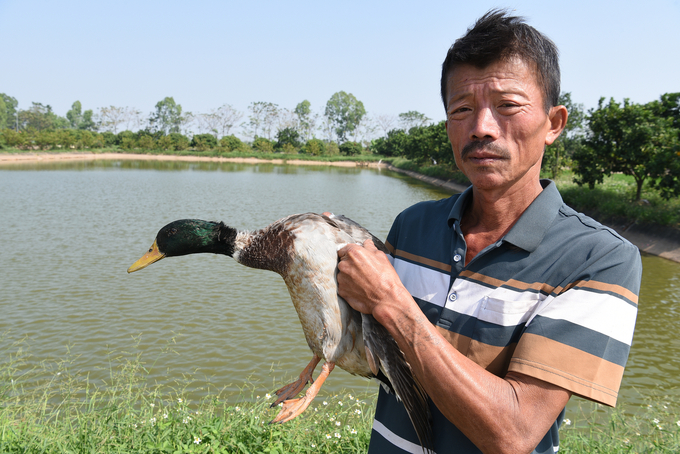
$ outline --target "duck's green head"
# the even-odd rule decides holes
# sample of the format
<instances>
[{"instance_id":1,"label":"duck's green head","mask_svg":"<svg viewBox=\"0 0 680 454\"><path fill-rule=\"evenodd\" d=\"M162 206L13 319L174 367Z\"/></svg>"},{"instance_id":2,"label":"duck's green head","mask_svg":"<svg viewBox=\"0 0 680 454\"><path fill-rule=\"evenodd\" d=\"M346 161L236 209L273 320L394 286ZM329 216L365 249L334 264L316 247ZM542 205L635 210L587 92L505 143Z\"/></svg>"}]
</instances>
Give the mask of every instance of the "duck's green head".
<instances>
[{"instance_id":1,"label":"duck's green head","mask_svg":"<svg viewBox=\"0 0 680 454\"><path fill-rule=\"evenodd\" d=\"M148 252L137 261L128 269L128 273L137 271L163 258L199 253L214 253L232 256L234 252L234 242L236 235L236 230L221 223L190 219L185 219L173 222L163 227L158 233L156 239Z\"/></svg>"}]
</instances>

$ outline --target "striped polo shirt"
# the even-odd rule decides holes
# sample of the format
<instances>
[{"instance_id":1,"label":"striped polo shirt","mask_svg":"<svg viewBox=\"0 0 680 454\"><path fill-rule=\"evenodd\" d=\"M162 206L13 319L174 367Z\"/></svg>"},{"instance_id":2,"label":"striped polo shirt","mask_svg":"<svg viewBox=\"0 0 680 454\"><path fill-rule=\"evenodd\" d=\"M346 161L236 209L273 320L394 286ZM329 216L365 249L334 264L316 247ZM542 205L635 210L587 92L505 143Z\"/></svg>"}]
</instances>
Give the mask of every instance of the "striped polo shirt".
<instances>
[{"instance_id":1,"label":"striped polo shirt","mask_svg":"<svg viewBox=\"0 0 680 454\"><path fill-rule=\"evenodd\" d=\"M553 182L542 180L543 190L503 238L483 250L465 266L466 245L459 222L472 196L472 188L444 200L421 202L407 209L396 218L386 242L394 266L404 284L427 317L456 349L493 374L502 377L509 371L519 372L559 386L585 398L614 407L633 337L642 267L638 249L615 232L565 205ZM381 388L378 401L369 453L423 452L402 404ZM429 402L432 412L436 454L481 452ZM564 414L564 410L534 452L554 453L558 446L558 429Z\"/></svg>"}]
</instances>

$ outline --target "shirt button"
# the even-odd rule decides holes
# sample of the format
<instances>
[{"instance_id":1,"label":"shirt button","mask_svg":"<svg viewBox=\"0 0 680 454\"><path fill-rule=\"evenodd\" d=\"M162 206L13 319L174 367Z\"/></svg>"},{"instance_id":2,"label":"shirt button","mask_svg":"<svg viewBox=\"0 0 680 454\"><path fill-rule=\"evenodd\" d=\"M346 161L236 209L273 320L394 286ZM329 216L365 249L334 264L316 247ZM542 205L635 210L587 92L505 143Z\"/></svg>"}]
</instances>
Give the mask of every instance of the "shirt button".
<instances>
[{"instance_id":1,"label":"shirt button","mask_svg":"<svg viewBox=\"0 0 680 454\"><path fill-rule=\"evenodd\" d=\"M451 292L453 293L449 294L449 300L453 302L454 301L456 301L457 297L457 296L456 292Z\"/></svg>"},{"instance_id":2,"label":"shirt button","mask_svg":"<svg viewBox=\"0 0 680 454\"><path fill-rule=\"evenodd\" d=\"M463 257L459 254L455 254L453 258L454 262L459 262L462 258Z\"/></svg>"}]
</instances>

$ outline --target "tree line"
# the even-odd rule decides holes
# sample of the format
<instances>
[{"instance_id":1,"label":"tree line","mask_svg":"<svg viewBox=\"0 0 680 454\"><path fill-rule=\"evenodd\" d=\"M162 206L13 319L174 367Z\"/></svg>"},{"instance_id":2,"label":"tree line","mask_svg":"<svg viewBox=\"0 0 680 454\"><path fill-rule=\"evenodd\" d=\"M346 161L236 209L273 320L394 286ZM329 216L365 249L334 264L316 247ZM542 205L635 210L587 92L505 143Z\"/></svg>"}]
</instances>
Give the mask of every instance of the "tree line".
<instances>
[{"instance_id":1,"label":"tree line","mask_svg":"<svg viewBox=\"0 0 680 454\"><path fill-rule=\"evenodd\" d=\"M111 106L93 111L83 109L79 101L74 102L64 118L56 115L48 104L33 103L29 109L19 111L16 99L0 92L0 145L21 148L88 148L117 147L123 149L218 151L222 152L245 151L303 153L311 155L353 155L368 153L389 157L405 157L418 165L440 166L455 171L455 163L443 121L434 123L422 113L411 111L394 116L388 115L368 116L363 103L350 94L340 90L329 99L322 114L313 112L309 101L303 100L292 111L268 102L252 102L246 115L227 104L203 114L187 112L169 96L157 103L153 112L146 118L136 109ZM680 195L680 93L666 93L657 100L644 104L631 103L627 98L621 103L601 98L597 107L585 112L583 105L573 102L570 93L562 93L559 102L569 110L569 121L563 134L545 151L542 169L555 179L564 168L571 168L578 184L592 188L614 172L633 176L637 185L636 200L640 199L642 187L647 182L667 199ZM242 140L234 134L238 127L248 139Z\"/></svg>"}]
</instances>

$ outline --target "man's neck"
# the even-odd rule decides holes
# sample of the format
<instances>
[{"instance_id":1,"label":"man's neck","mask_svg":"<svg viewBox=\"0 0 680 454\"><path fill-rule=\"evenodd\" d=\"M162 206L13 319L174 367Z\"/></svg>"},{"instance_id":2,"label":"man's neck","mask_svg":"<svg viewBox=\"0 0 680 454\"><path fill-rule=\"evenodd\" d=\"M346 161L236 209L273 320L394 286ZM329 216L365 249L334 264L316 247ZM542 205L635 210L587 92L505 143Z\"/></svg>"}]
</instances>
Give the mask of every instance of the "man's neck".
<instances>
[{"instance_id":1,"label":"man's neck","mask_svg":"<svg viewBox=\"0 0 680 454\"><path fill-rule=\"evenodd\" d=\"M490 190L480 189L473 186L472 200L463 214L461 226L467 245L466 264L484 248L500 239L507 233L542 190L541 182L537 179L528 184L521 186L513 186L508 189L502 188L494 188Z\"/></svg>"}]
</instances>

